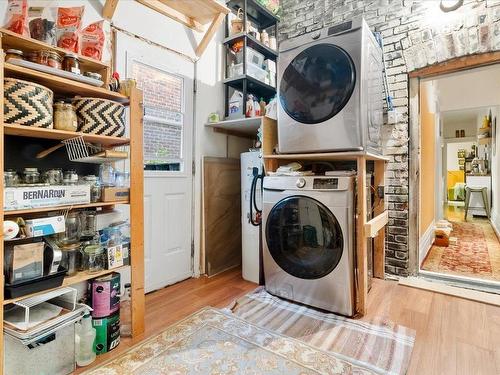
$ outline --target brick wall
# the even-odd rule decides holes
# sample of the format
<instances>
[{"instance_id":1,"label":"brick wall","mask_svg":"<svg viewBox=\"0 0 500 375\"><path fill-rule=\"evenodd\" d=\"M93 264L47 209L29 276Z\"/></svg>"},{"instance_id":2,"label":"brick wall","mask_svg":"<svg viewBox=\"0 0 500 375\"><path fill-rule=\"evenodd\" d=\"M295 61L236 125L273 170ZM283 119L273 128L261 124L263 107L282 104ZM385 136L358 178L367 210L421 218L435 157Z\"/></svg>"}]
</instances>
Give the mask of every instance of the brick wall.
<instances>
[{"instance_id":1,"label":"brick wall","mask_svg":"<svg viewBox=\"0 0 500 375\"><path fill-rule=\"evenodd\" d=\"M157 163L177 161L181 158L182 147L183 103L183 80L182 78L139 62L135 61L132 63L131 76L137 80L138 87L143 90L144 102L144 157L145 163Z\"/></svg>"},{"instance_id":2,"label":"brick wall","mask_svg":"<svg viewBox=\"0 0 500 375\"><path fill-rule=\"evenodd\" d=\"M281 0L283 10L279 30L279 40L288 39L362 15L373 30L381 32L384 39L384 52L388 77L389 89L393 96L396 109L400 114L400 120L396 125L384 125L384 152L390 159L388 166L386 185L386 198L389 203L389 224L387 229L386 252L386 272L401 275L407 275L409 254L408 247L408 172L409 168L408 149L409 132L408 121L408 72L426 66L456 57L500 49L500 0L473 1L465 0L463 7L454 12L444 13L439 8L439 1L387 0L360 1L352 0Z\"/></svg>"}]
</instances>

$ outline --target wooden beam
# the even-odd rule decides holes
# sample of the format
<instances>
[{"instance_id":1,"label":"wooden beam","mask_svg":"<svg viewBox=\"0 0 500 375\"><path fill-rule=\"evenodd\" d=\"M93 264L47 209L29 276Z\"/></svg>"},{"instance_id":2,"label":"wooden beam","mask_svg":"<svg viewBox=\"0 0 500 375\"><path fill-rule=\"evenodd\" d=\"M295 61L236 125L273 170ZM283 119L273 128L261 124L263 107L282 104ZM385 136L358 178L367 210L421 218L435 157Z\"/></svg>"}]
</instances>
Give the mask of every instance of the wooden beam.
<instances>
[{"instance_id":1,"label":"wooden beam","mask_svg":"<svg viewBox=\"0 0 500 375\"><path fill-rule=\"evenodd\" d=\"M145 327L144 323L145 307L144 270L144 193L143 132L143 98L142 93L138 88L133 88L130 97L130 116L129 131L131 140L130 143L130 172L131 176L130 201L131 241L130 252L131 250L131 279L132 331L133 337L143 334Z\"/></svg>"},{"instance_id":2,"label":"wooden beam","mask_svg":"<svg viewBox=\"0 0 500 375\"><path fill-rule=\"evenodd\" d=\"M199 32L203 32L203 27L200 23L193 19L170 7L158 0L135 0L153 10L166 16L190 28Z\"/></svg>"},{"instance_id":3,"label":"wooden beam","mask_svg":"<svg viewBox=\"0 0 500 375\"><path fill-rule=\"evenodd\" d=\"M102 17L106 19L111 20L113 16L117 6L119 0L106 0L106 1L103 7L102 13Z\"/></svg>"},{"instance_id":4,"label":"wooden beam","mask_svg":"<svg viewBox=\"0 0 500 375\"><path fill-rule=\"evenodd\" d=\"M366 160L364 156L357 157L357 185L356 226L356 253L357 275L357 312L362 315L366 314L367 297L368 289L368 281L367 244L365 233L365 228L367 208L366 195Z\"/></svg>"},{"instance_id":5,"label":"wooden beam","mask_svg":"<svg viewBox=\"0 0 500 375\"><path fill-rule=\"evenodd\" d=\"M225 13L219 13L213 20L209 27L195 51L196 55L196 56L200 57L203 53L207 47L210 41L223 21L225 17Z\"/></svg>"},{"instance_id":6,"label":"wooden beam","mask_svg":"<svg viewBox=\"0 0 500 375\"><path fill-rule=\"evenodd\" d=\"M374 249L373 254L373 277L384 279L385 277L385 229L379 231L373 242ZM378 216L382 212L386 211L386 203L384 199L379 197L377 193L379 187L383 187L385 184L385 170L387 164L383 161L374 161L374 185L376 189L374 215Z\"/></svg>"},{"instance_id":7,"label":"wooden beam","mask_svg":"<svg viewBox=\"0 0 500 375\"><path fill-rule=\"evenodd\" d=\"M379 231L385 227L388 222L388 211L384 211L384 212L378 215L369 221L365 224L365 236L368 237L372 238L376 237Z\"/></svg>"},{"instance_id":8,"label":"wooden beam","mask_svg":"<svg viewBox=\"0 0 500 375\"><path fill-rule=\"evenodd\" d=\"M410 78L420 77L421 78L445 74L481 66L490 65L500 62L500 50L495 52L490 52L474 55L465 56L452 59L413 71L408 74Z\"/></svg>"},{"instance_id":9,"label":"wooden beam","mask_svg":"<svg viewBox=\"0 0 500 375\"><path fill-rule=\"evenodd\" d=\"M2 303L0 307L0 375L4 373L4 348L3 325L3 317L4 285L4 278L2 272L2 277L0 277L0 299ZM4 182L4 130L3 126L4 116L4 106L2 105L0 109L0 134L0 180ZM0 188L0 228L4 228L4 189L2 184ZM0 89L3 93L4 85L4 59L2 58L0 62ZM2 232L2 238L0 238L0 263L3 267L4 261L4 249L3 230ZM3 57L2 42L2 37L0 33L0 49Z\"/></svg>"}]
</instances>

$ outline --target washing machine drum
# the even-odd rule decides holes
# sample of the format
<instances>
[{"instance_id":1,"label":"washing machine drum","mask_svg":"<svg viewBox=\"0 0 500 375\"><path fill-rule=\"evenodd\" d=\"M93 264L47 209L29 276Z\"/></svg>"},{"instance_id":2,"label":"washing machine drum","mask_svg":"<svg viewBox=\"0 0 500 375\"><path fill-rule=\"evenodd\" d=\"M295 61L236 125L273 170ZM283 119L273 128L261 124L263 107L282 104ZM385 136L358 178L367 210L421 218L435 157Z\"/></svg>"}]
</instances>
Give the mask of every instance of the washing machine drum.
<instances>
[{"instance_id":1,"label":"washing machine drum","mask_svg":"<svg viewBox=\"0 0 500 375\"><path fill-rule=\"evenodd\" d=\"M269 251L275 262L286 272L298 278L305 279L317 279L326 276L336 268L342 256L344 242L341 228L337 220L330 210L320 202L312 198L303 196L291 196L280 201L270 210L266 224L266 239Z\"/></svg>"},{"instance_id":2,"label":"washing machine drum","mask_svg":"<svg viewBox=\"0 0 500 375\"><path fill-rule=\"evenodd\" d=\"M282 107L291 118L298 122L306 124L314 124L321 123L331 118L341 111L348 102L355 87L356 77L354 63L346 51L334 45L321 43L305 49L296 56L285 69L281 78L279 96Z\"/></svg>"}]
</instances>

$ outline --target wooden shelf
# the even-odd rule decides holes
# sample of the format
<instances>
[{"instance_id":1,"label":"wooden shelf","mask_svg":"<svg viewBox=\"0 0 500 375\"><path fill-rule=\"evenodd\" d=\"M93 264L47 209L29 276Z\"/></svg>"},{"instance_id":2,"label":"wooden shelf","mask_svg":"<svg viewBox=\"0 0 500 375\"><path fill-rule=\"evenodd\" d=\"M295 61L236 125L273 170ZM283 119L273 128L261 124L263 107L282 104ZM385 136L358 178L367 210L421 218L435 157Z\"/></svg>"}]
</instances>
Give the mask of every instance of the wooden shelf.
<instances>
[{"instance_id":1,"label":"wooden shelf","mask_svg":"<svg viewBox=\"0 0 500 375\"><path fill-rule=\"evenodd\" d=\"M63 55L68 52L67 50L27 37L18 34L4 28L0 28L0 32L2 37L2 48L5 50L11 48L22 50L24 52L29 52L41 50L51 50ZM79 55L80 64L83 71L87 71L100 72L109 69L109 64L85 56Z\"/></svg>"},{"instance_id":2,"label":"wooden shelf","mask_svg":"<svg viewBox=\"0 0 500 375\"><path fill-rule=\"evenodd\" d=\"M128 104L129 98L119 93L111 91L105 88L93 86L88 84L65 78L15 65L5 62L4 76L26 80L40 84L52 90L56 97L73 97L76 95L80 96L101 98L116 101L124 104Z\"/></svg>"},{"instance_id":3,"label":"wooden shelf","mask_svg":"<svg viewBox=\"0 0 500 375\"><path fill-rule=\"evenodd\" d=\"M85 204L75 205L56 206L48 207L33 208L29 209L11 210L4 210L4 217L10 216L31 214L44 212L59 211L70 209L78 209L91 208L106 207L113 206L119 204L129 204L129 201L117 201L115 202L101 202Z\"/></svg>"},{"instance_id":4,"label":"wooden shelf","mask_svg":"<svg viewBox=\"0 0 500 375\"><path fill-rule=\"evenodd\" d=\"M486 138L478 138L478 143L482 145L487 145L491 144L492 140L492 138L490 137Z\"/></svg>"},{"instance_id":5,"label":"wooden shelf","mask_svg":"<svg viewBox=\"0 0 500 375\"><path fill-rule=\"evenodd\" d=\"M246 118L230 120L221 121L216 123L208 123L204 125L207 127L211 127L216 132L224 133L229 135L233 135L247 138L256 139L258 130L261 125L262 121L262 117L254 117L252 118Z\"/></svg>"},{"instance_id":6,"label":"wooden shelf","mask_svg":"<svg viewBox=\"0 0 500 375\"><path fill-rule=\"evenodd\" d=\"M109 274L113 272L117 272L122 271L130 266L124 266L111 270L105 270L95 273L90 274L84 271L80 272L73 276L65 276L63 283L60 287L45 290L20 297L9 299L3 300L3 306L21 300L48 292L54 290L64 287L66 287L77 284L81 282L85 281L99 277Z\"/></svg>"},{"instance_id":7,"label":"wooden shelf","mask_svg":"<svg viewBox=\"0 0 500 375\"><path fill-rule=\"evenodd\" d=\"M351 151L349 152L340 152L322 153L300 154L280 154L264 155L264 159L270 159L293 160L322 160L326 161L333 160L356 160L360 157L364 157L366 160L370 160L389 161L388 157L382 155L378 155L370 153L363 151Z\"/></svg>"},{"instance_id":8,"label":"wooden shelf","mask_svg":"<svg viewBox=\"0 0 500 375\"><path fill-rule=\"evenodd\" d=\"M100 135L91 134L76 132L65 131L53 129L38 128L34 127L4 123L4 134L7 135L45 139L60 140L64 140L77 137L78 136L83 136L85 141L90 143L113 147L127 145L130 143L130 139L121 137L104 136Z\"/></svg>"}]
</instances>

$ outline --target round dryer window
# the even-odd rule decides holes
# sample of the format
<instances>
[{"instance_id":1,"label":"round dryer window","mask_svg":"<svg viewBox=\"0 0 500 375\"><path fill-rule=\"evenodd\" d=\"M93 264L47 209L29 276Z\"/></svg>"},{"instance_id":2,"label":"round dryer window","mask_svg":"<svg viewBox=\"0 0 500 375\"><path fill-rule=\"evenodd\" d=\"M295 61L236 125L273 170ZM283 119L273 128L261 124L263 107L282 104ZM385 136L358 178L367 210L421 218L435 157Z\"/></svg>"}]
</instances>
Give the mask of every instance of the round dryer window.
<instances>
[{"instance_id":1,"label":"round dryer window","mask_svg":"<svg viewBox=\"0 0 500 375\"><path fill-rule=\"evenodd\" d=\"M343 237L341 228L336 218L326 206L314 199L302 196L293 196L284 199L277 203L270 212L266 224L266 240L271 256L282 269L293 276L303 279L316 279L324 277L333 271L341 259L343 250Z\"/></svg>"},{"instance_id":2,"label":"round dryer window","mask_svg":"<svg viewBox=\"0 0 500 375\"><path fill-rule=\"evenodd\" d=\"M279 97L283 108L289 116L300 123L311 124L321 123L331 118L341 111L350 99L355 86L355 66L347 52L336 46L329 44L318 44L304 50L293 59L285 70L281 80Z\"/></svg>"}]
</instances>

